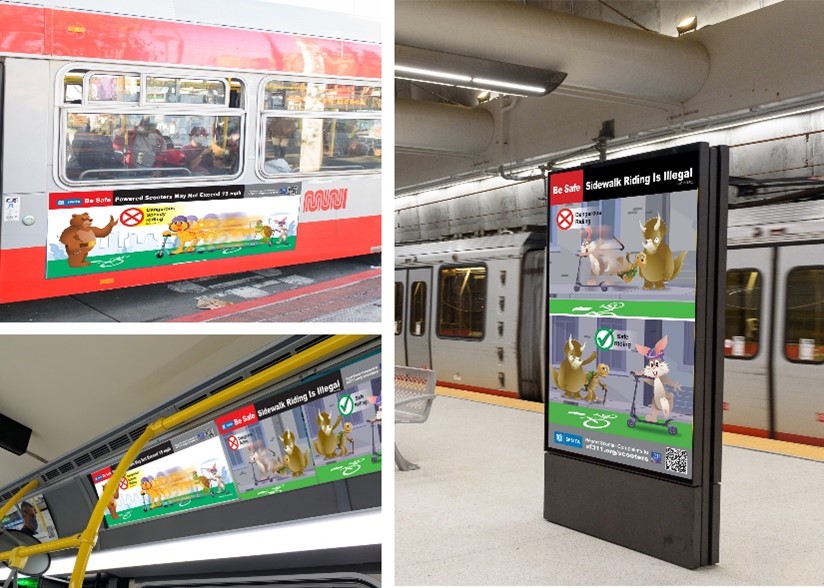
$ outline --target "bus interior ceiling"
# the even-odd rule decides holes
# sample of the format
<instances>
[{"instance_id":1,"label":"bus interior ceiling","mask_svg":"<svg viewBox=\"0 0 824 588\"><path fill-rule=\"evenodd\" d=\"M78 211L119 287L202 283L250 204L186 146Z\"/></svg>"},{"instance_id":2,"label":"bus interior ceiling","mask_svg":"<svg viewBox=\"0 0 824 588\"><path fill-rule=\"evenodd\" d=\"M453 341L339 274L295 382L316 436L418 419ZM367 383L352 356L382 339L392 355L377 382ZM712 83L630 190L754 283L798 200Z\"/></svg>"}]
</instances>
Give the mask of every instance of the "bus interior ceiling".
<instances>
[{"instance_id":1,"label":"bus interior ceiling","mask_svg":"<svg viewBox=\"0 0 824 588\"><path fill-rule=\"evenodd\" d=\"M7 503L22 486L34 478L40 486L27 495L28 502L49 513L50 519L40 517L39 531L48 533L43 542L83 531L101 488L96 474L113 468L149 423L176 415L248 380L252 390L149 441L133 464L155 459L157 450L179 452L189 444L221 437L214 420L257 402L302 389L304 379L326 378L347 366L377 365L380 346L379 337L333 337L321 335L183 335L83 336L79 343L76 335L5 335L0 367L3 371L2 397L15 399L1 408L4 415L32 429L31 440L21 455L0 451L0 505ZM143 510L117 506L121 521L105 518L86 578L92 582L99 573L128 578L152 577L162 585L163 578L277 573L340 572L380 574L380 537L374 534L379 527L380 487L379 464L364 475L299 484L289 493L290 472L267 472L268 478L254 469L254 443L245 449L253 463L229 461L231 476L217 467L214 457L199 456L186 473L192 486L191 467L198 468L194 484L207 484L211 499L200 498L200 491L175 500L172 491L151 490L142 485L147 477L173 476L179 465L159 464L143 472L144 481L122 478L143 494ZM53 553L51 574L58 576L72 572L74 551ZM186 512L184 497L203 506L224 494L224 484L236 494L206 510ZM282 445L267 438L269 455L284 455ZM240 493L245 484L258 493L249 501ZM360 456L371 451L355 431ZM245 433L261 436L250 429L230 429L242 440ZM49 363L48 369L36 369L32 356ZM317 466L305 466L314 475L323 468L315 456ZM260 430L272 436L269 426L260 418ZM301 444L310 440L293 425ZM283 374L267 382L263 375L278 372ZM69 350L81 346L85 360ZM131 515L136 524L118 525ZM292 423L291 412L277 418ZM345 530L360 525L366 533ZM20 514L8 519L20 526Z\"/></svg>"}]
</instances>

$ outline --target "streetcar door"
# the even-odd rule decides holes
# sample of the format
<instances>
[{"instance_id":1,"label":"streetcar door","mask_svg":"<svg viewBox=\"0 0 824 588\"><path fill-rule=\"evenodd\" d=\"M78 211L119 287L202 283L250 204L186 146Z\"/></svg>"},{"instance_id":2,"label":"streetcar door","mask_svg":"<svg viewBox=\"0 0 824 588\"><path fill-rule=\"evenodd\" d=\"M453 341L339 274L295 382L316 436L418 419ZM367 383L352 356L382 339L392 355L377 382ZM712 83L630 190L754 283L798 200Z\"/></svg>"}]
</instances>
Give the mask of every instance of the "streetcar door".
<instances>
[{"instance_id":1,"label":"streetcar door","mask_svg":"<svg viewBox=\"0 0 824 588\"><path fill-rule=\"evenodd\" d=\"M395 349L395 365L407 366L406 356L405 333L406 320L405 319L405 310L407 306L406 296L407 288L407 276L408 270L404 269L395 269L394 296L394 306L395 310L394 319Z\"/></svg>"},{"instance_id":2,"label":"streetcar door","mask_svg":"<svg viewBox=\"0 0 824 588\"><path fill-rule=\"evenodd\" d=\"M728 431L752 434L766 434L770 429L769 411L770 347L774 331L772 327L772 264L773 248L749 249L730 249L727 253L726 294L725 298L726 312L724 343L724 386L723 390L724 410L724 426Z\"/></svg>"},{"instance_id":3,"label":"streetcar door","mask_svg":"<svg viewBox=\"0 0 824 588\"><path fill-rule=\"evenodd\" d=\"M408 270L407 283L405 341L407 365L411 367L418 367L430 369L432 365L431 356L430 339L432 280L432 268L416 268Z\"/></svg>"},{"instance_id":4,"label":"streetcar door","mask_svg":"<svg viewBox=\"0 0 824 588\"><path fill-rule=\"evenodd\" d=\"M821 258L821 244L778 247L777 273L776 280L778 293L775 304L776 316L773 340L775 362L774 395L776 439L819 444L824 437L824 388L820 385L824 376L824 263Z\"/></svg>"}]
</instances>

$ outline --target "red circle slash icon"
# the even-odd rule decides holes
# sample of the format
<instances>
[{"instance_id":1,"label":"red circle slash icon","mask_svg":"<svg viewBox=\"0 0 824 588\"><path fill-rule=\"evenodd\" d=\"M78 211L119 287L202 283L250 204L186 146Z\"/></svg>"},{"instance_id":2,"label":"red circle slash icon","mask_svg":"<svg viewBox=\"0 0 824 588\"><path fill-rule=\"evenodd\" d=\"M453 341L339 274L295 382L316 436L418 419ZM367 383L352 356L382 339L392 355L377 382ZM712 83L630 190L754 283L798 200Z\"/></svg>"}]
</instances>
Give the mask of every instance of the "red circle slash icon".
<instances>
[{"instance_id":1,"label":"red circle slash icon","mask_svg":"<svg viewBox=\"0 0 824 588\"><path fill-rule=\"evenodd\" d=\"M129 489L128 488L128 481L126 478L122 478L119 484L120 489L125 490Z\"/></svg>"},{"instance_id":2,"label":"red circle slash icon","mask_svg":"<svg viewBox=\"0 0 824 588\"><path fill-rule=\"evenodd\" d=\"M239 449L239 443L238 439L234 436L231 436L227 438L227 443L230 449L234 451L240 450Z\"/></svg>"},{"instance_id":3,"label":"red circle slash icon","mask_svg":"<svg viewBox=\"0 0 824 588\"><path fill-rule=\"evenodd\" d=\"M137 208L130 208L123 211L120 216L120 220L123 225L128 226L135 226L139 224L143 221L144 217L143 211Z\"/></svg>"},{"instance_id":4,"label":"red circle slash icon","mask_svg":"<svg viewBox=\"0 0 824 588\"><path fill-rule=\"evenodd\" d=\"M558 227L562 230L567 230L573 226L574 220L574 215L571 209L567 208L563 208L556 214L556 222Z\"/></svg>"}]
</instances>

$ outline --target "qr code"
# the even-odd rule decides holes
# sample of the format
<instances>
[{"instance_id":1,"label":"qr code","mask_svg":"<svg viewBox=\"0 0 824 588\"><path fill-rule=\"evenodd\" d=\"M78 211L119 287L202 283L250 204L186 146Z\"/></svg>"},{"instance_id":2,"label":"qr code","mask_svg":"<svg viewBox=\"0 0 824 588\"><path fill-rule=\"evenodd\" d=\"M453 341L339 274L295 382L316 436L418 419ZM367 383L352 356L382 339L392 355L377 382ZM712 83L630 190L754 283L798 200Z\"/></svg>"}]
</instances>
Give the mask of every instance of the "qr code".
<instances>
[{"instance_id":1,"label":"qr code","mask_svg":"<svg viewBox=\"0 0 824 588\"><path fill-rule=\"evenodd\" d=\"M688 453L686 449L682 449L667 447L665 454L665 470L686 475L688 472Z\"/></svg>"}]
</instances>

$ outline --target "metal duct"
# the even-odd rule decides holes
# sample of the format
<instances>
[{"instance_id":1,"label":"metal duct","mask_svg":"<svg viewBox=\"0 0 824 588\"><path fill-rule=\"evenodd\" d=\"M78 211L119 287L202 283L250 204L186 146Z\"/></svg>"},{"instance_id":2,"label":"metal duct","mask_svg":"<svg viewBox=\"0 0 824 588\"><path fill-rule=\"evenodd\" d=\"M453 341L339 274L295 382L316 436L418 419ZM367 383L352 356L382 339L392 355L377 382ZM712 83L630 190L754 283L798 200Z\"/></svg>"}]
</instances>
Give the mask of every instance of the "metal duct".
<instances>
[{"instance_id":1,"label":"metal duct","mask_svg":"<svg viewBox=\"0 0 824 588\"><path fill-rule=\"evenodd\" d=\"M412 100L396 99L395 105L396 145L400 148L421 149L454 153L479 154L488 148L493 138L494 122L491 113L481 108L472 108Z\"/></svg>"},{"instance_id":2,"label":"metal duct","mask_svg":"<svg viewBox=\"0 0 824 588\"><path fill-rule=\"evenodd\" d=\"M446 52L566 72L568 76L562 87L583 88L667 102L681 102L697 94L709 74L709 55L703 46L686 38L676 38L505 1L423 0L397 0L395 4L395 43Z\"/></svg>"}]
</instances>

